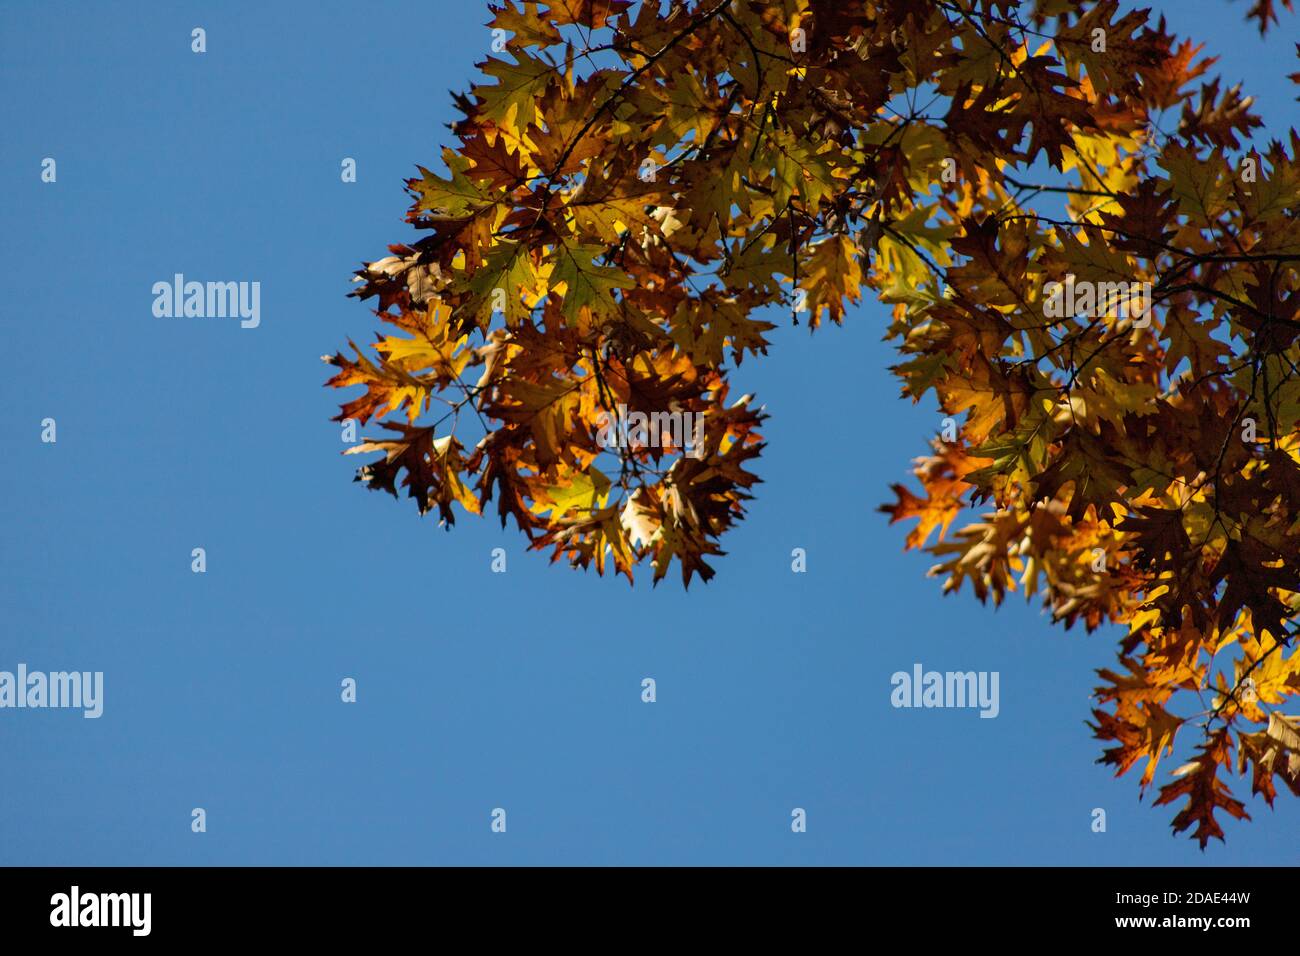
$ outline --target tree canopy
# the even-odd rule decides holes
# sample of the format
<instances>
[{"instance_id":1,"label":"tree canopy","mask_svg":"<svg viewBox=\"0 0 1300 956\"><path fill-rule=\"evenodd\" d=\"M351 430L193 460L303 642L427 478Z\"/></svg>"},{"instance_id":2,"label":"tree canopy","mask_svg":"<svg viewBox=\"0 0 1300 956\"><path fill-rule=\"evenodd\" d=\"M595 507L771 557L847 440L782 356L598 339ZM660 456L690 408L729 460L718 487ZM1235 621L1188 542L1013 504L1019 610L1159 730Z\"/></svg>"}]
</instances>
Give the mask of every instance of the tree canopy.
<instances>
[{"instance_id":1,"label":"tree canopy","mask_svg":"<svg viewBox=\"0 0 1300 956\"><path fill-rule=\"evenodd\" d=\"M459 108L440 172L418 167L406 220L424 235L361 269L357 292L394 331L331 357L334 387L365 386L336 416L385 429L347 452L378 455L357 477L453 524L456 505L475 515L490 507L554 559L627 576L647 561L657 583L676 561L684 584L714 576L709 560L754 497L764 412L751 395L732 396L730 376L746 357L766 356L775 322L840 323L868 295L889 305L901 395L938 406L939 431L885 511L892 521L916 519L904 543L932 554L946 593L968 584L980 601L1035 593L1063 626L1121 626L1117 665L1100 671L1092 726L1117 774L1139 766L1143 792L1176 749L1185 757L1155 801L1178 804L1173 830L1222 839L1221 815L1249 817L1227 778L1248 773L1250 791L1272 804L1279 788L1300 795L1300 718L1283 713L1300 690L1295 618L1300 610L1300 133L1263 138L1250 96L1214 76L1202 44L1169 33L1164 19L1112 0L812 0L633 3L623 0L502 3L490 12L494 49ZM1262 32L1278 21L1280 6L1260 0L1246 13ZM610 432L632 414L662 426Z\"/></svg>"}]
</instances>

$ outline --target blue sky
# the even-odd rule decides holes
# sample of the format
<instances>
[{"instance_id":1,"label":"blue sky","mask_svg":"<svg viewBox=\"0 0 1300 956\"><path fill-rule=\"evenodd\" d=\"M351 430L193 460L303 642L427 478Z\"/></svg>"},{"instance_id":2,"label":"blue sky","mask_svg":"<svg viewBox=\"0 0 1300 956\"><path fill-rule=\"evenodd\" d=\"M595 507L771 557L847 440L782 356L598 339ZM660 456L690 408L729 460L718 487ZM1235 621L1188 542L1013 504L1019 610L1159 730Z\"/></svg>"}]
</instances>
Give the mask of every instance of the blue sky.
<instances>
[{"instance_id":1,"label":"blue sky","mask_svg":"<svg viewBox=\"0 0 1300 956\"><path fill-rule=\"evenodd\" d=\"M450 534L402 503L352 483L320 355L374 331L367 306L345 298L352 269L408 235L402 182L418 163L434 165L453 115L447 90L467 88L491 41L482 4L312 2L107 4L11 1L0 14L2 252L12 271L3 316L3 417L0 669L104 671L104 717L93 721L70 711L0 711L0 864L1280 864L1300 860L1300 806L1250 801L1253 825L1229 825L1227 847L1169 836L1170 810L1139 801L1133 776L1114 780L1086 726L1095 668L1113 663L1114 632L1062 631L1018 597L996 612L966 594L942 598L925 556L901 552L905 531L875 511L939 425L933 410L898 400L884 307L870 302L816 336L782 323L767 361L746 361L732 380L768 405L759 493L707 587L602 579L554 565L494 520L462 519ZM1227 0L1164 0L1172 31L1207 38L1226 79L1244 81L1266 123L1258 147L1297 123L1292 16L1265 41ZM889 676L918 662L931 669L1000 672L1001 715L987 721L971 710L894 710ZM180 272L194 279L260 281L262 323L153 317L151 286ZM508 551L508 573L490 573L492 548ZM793 547L807 549L808 573L790 573ZM206 548L208 573L190 573L192 548ZM41 158L57 159L57 183L40 182ZM340 702L342 678L357 679L358 703ZM43 418L57 419L58 443L40 443ZM190 52L193 27L206 28L208 53ZM342 158L357 159L358 182L340 182ZM657 680L658 702L641 703L641 678ZM1107 833L1090 831L1092 807L1108 811ZM793 807L807 810L807 833L790 832ZM191 833L192 808L207 810L207 833ZM491 833L490 812L507 809L507 833Z\"/></svg>"}]
</instances>

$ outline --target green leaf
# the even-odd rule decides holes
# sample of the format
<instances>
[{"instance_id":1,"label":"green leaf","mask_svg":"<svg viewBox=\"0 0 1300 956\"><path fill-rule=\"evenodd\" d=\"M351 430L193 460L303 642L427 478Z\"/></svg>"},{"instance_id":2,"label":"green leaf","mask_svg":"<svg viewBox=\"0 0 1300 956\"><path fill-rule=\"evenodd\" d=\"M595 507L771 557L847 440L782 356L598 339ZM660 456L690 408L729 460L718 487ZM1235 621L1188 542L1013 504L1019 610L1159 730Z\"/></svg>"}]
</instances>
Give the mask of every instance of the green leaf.
<instances>
[{"instance_id":1,"label":"green leaf","mask_svg":"<svg viewBox=\"0 0 1300 956\"><path fill-rule=\"evenodd\" d=\"M593 468L586 472L576 472L568 485L546 485L539 489L539 497L532 507L539 514L549 510L552 521L575 509L588 511L605 506L611 484L610 479L597 469Z\"/></svg>"},{"instance_id":2,"label":"green leaf","mask_svg":"<svg viewBox=\"0 0 1300 956\"><path fill-rule=\"evenodd\" d=\"M526 295L534 291L537 280L527 245L501 239L486 255L483 264L475 273L469 284L474 297L469 306L481 328L487 326L499 298L497 289L504 291L505 318L508 325L516 325L522 318L526 309L521 301L521 292Z\"/></svg>"},{"instance_id":3,"label":"green leaf","mask_svg":"<svg viewBox=\"0 0 1300 956\"><path fill-rule=\"evenodd\" d=\"M467 217L491 205L496 201L491 184L477 182L465 174L471 165L469 160L450 150L444 150L444 159L452 175L448 180L438 176L422 166L417 166L423 178L412 186L420 197L416 208L443 218L456 219Z\"/></svg>"},{"instance_id":4,"label":"green leaf","mask_svg":"<svg viewBox=\"0 0 1300 956\"><path fill-rule=\"evenodd\" d=\"M557 70L555 66L521 50L513 51L517 62L513 63L490 57L482 67L483 72L499 80L495 86L476 86L472 91L483 100L480 108L484 116L503 126L514 126L521 130L535 120L535 99L541 95Z\"/></svg>"},{"instance_id":5,"label":"green leaf","mask_svg":"<svg viewBox=\"0 0 1300 956\"><path fill-rule=\"evenodd\" d=\"M552 258L554 270L551 276L552 285L563 282L566 287L564 298L564 314L576 323L581 308L586 307L594 314L613 312L617 307L612 290L632 288L635 283L621 270L594 264L595 257L606 254L604 246L583 244L561 245L556 248Z\"/></svg>"}]
</instances>

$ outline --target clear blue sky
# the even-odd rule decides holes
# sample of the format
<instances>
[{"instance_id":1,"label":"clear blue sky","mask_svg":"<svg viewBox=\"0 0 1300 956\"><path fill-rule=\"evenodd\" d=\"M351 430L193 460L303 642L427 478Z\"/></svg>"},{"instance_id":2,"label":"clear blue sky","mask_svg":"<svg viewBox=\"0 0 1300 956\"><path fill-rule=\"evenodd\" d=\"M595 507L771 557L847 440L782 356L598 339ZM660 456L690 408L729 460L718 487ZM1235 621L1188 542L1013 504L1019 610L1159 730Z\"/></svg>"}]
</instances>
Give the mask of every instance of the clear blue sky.
<instances>
[{"instance_id":1,"label":"clear blue sky","mask_svg":"<svg viewBox=\"0 0 1300 956\"><path fill-rule=\"evenodd\" d=\"M465 519L449 534L409 506L352 483L320 355L373 335L368 307L346 298L351 270L405 236L403 178L435 162L453 115L447 90L467 88L491 41L481 3L63 3L8 2L0 16L2 252L11 274L3 312L0 669L104 670L105 716L93 721L69 711L0 711L0 864L815 864L1279 864L1300 860L1300 805L1284 796L1202 854L1191 840L1169 836L1170 810L1139 801L1133 776L1114 780L1086 726L1095 668L1113 662L1115 633L1062 632L1019 597L995 613L967 593L942 599L925 556L900 552L905 532L874 511L939 424L934 412L897 399L884 308L871 302L816 337L782 324L768 361L745 361L734 383L768 404L759 493L710 586L636 585L554 567L494 520ZM1206 37L1229 81L1244 80L1266 122L1259 147L1297 121L1293 15L1264 42L1227 0L1156 0L1176 32ZM939 670L1000 671L1001 716L983 721L971 710L893 710L889 675L918 663ZM197 279L260 281L262 326L243 331L234 320L155 319L150 286L178 272ZM807 548L808 574L790 573L791 548ZM359 703L340 703L341 678L358 680ZM359 182L340 183L340 159L357 159ZM491 574L489 552L507 549L509 573ZM1090 832L1091 808L1108 810L1108 833ZM57 445L39 442L44 417L58 420ZM508 833L490 833L492 808L508 810ZM807 809L808 833L790 832L791 808ZM192 27L207 29L208 53L190 52ZM208 833L191 833L191 808L207 809ZM190 573L193 547L207 549L208 573ZM56 185L39 181L45 156L58 160ZM658 702L640 702L644 676L658 681Z\"/></svg>"}]
</instances>

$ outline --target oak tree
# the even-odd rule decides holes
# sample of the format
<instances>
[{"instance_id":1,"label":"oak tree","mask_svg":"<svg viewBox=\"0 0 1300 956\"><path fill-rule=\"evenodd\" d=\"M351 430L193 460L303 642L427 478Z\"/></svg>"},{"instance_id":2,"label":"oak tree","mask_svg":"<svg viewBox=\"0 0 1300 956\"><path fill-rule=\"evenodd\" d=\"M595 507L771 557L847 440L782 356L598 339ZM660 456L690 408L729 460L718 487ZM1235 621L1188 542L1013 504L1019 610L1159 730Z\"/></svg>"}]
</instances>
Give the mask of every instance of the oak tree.
<instances>
[{"instance_id":1,"label":"oak tree","mask_svg":"<svg viewBox=\"0 0 1300 956\"><path fill-rule=\"evenodd\" d=\"M404 494L445 523L489 508L555 559L627 576L647 561L657 583L675 562L685 584L714 575L709 562L754 495L764 413L751 395L733 396L729 376L748 357L766 356L774 322L839 323L868 295L889 306L901 394L952 420L884 510L892 521L916 519L905 545L930 552L945 592L969 587L981 601L1036 595L1063 626L1120 627L1117 665L1100 671L1092 726L1117 774L1138 767L1144 792L1176 749L1185 757L1155 801L1179 804L1173 830L1222 839L1221 816L1248 817L1228 780L1238 773L1271 805L1279 789L1300 795L1300 719L1285 712L1300 691L1295 619L1300 608L1300 136L1293 130L1265 141L1249 95L1216 79L1201 45L1171 35L1163 19L1112 0L810 0L637 3L621 0L504 1L489 12L499 50L480 64L482 79L454 100L460 114L438 170L418 167L406 220L422 234L359 271L357 292L392 331L331 357L334 387L362 386L337 415L384 429L347 452L379 455L357 472L369 488ZM1291 3L1259 0L1247 13L1264 32Z\"/></svg>"}]
</instances>

